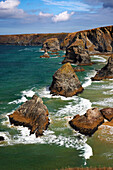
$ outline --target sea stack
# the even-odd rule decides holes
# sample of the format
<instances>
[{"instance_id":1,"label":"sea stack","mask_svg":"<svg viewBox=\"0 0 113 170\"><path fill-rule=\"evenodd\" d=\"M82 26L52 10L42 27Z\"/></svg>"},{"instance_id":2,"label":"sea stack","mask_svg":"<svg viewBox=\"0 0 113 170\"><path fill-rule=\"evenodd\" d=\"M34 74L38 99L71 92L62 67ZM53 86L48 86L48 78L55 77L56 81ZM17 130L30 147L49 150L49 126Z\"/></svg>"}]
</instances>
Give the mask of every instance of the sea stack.
<instances>
[{"instance_id":1,"label":"sea stack","mask_svg":"<svg viewBox=\"0 0 113 170\"><path fill-rule=\"evenodd\" d=\"M80 39L79 41L79 39L77 40L70 45L66 50L66 56L62 63L66 63L68 62L73 63L77 65L92 65L91 60L91 59L88 52L85 48L85 44L84 44L83 40Z\"/></svg>"},{"instance_id":2,"label":"sea stack","mask_svg":"<svg viewBox=\"0 0 113 170\"><path fill-rule=\"evenodd\" d=\"M62 66L62 67L57 70L53 76L53 80L51 85L49 89L50 89L50 93L54 95L59 95L67 97L70 97L77 94L82 92L83 90L83 88L79 80L72 67L70 63L67 63Z\"/></svg>"},{"instance_id":3,"label":"sea stack","mask_svg":"<svg viewBox=\"0 0 113 170\"><path fill-rule=\"evenodd\" d=\"M48 53L46 49L44 55L40 56L40 58L50 58L49 54Z\"/></svg>"},{"instance_id":4,"label":"sea stack","mask_svg":"<svg viewBox=\"0 0 113 170\"><path fill-rule=\"evenodd\" d=\"M59 51L60 49L60 44L58 38L49 38L51 39L47 39L43 44L42 49L50 51Z\"/></svg>"},{"instance_id":5,"label":"sea stack","mask_svg":"<svg viewBox=\"0 0 113 170\"><path fill-rule=\"evenodd\" d=\"M13 124L17 126L19 125L21 126L28 127L30 130L30 134L31 134L35 133L36 137L43 135L44 130L46 130L49 124L48 111L47 107L44 105L42 99L35 95L34 95L31 100L29 100L23 104L15 111L14 112L13 114L9 115L9 119L11 124Z\"/></svg>"},{"instance_id":6,"label":"sea stack","mask_svg":"<svg viewBox=\"0 0 113 170\"><path fill-rule=\"evenodd\" d=\"M84 116L77 115L70 121L69 122L70 126L81 133L82 134L90 136L98 129L98 125L99 127L103 122L104 124L104 118L98 108L91 108L93 109L88 109L86 113L87 114L82 115Z\"/></svg>"},{"instance_id":7,"label":"sea stack","mask_svg":"<svg viewBox=\"0 0 113 170\"><path fill-rule=\"evenodd\" d=\"M108 62L101 70L99 70L95 76L91 78L93 81L98 81L104 79L108 79L113 78L113 54L109 57Z\"/></svg>"}]
</instances>

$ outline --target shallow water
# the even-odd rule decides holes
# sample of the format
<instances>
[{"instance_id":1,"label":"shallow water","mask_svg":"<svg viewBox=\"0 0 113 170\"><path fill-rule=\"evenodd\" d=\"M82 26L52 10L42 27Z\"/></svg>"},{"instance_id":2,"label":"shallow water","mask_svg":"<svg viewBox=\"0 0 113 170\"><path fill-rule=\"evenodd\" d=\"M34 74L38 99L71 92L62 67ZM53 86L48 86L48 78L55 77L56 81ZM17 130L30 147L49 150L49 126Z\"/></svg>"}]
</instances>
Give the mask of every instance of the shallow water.
<instances>
[{"instance_id":1,"label":"shallow water","mask_svg":"<svg viewBox=\"0 0 113 170\"><path fill-rule=\"evenodd\" d=\"M82 167L109 166L113 166L113 157L112 142L113 140L111 134L106 133L101 130L97 131L93 136L89 138L76 132L69 126L68 122L74 115L79 114L81 115L85 113L86 110L92 107L96 107L103 108L108 106L113 107L113 96L112 98L113 90L113 79L109 80L97 82L92 82L90 78L96 74L95 69L99 69L105 65L106 61L106 57L98 56L91 57L93 62L94 60L97 64L90 66L84 66L86 72L81 72L77 73L78 76L82 84L85 89L82 93L77 96L67 98L63 97L55 96L50 95L48 88L52 81L52 76L57 69L61 67L62 57L52 56L48 59L42 58L39 57L44 53L41 51L41 47L33 47L11 46L0 46L0 66L1 70L0 75L0 135L5 137L5 142L0 142L0 156L1 154L0 165L1 169L57 169L69 167ZM36 139L34 135L29 136L29 131L27 128L11 126L9 123L8 117L7 115L11 113L24 102L32 97L35 94L39 95L43 99L44 103L48 107L51 123L47 131L45 131L44 136ZM107 139L109 138L109 140L102 140L103 136L105 135ZM61 50L60 55L64 54Z\"/></svg>"}]
</instances>

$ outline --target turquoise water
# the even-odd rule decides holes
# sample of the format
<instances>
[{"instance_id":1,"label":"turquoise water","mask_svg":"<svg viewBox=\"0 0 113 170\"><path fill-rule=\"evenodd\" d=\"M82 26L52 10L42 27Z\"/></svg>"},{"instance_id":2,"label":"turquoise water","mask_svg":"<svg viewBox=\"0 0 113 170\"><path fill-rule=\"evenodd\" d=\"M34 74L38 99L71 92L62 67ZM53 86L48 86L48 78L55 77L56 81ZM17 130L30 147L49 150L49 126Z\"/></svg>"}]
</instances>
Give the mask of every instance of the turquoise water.
<instances>
[{"instance_id":1,"label":"turquoise water","mask_svg":"<svg viewBox=\"0 0 113 170\"><path fill-rule=\"evenodd\" d=\"M95 76L95 70L100 68L106 63L106 57L98 56L91 57L97 63L92 66L84 66L86 72L77 73L78 76L82 84L85 89L83 93L70 98L51 96L48 89L52 81L52 76L59 67L60 69L63 58L52 55L50 59L40 58L43 53L40 47L6 46L0 46L0 109L0 135L5 136L5 142L0 142L0 169L20 169L24 170L29 169L58 169L70 167L78 167L113 166L113 149L112 128L109 130L104 127L98 131L90 138L84 136L75 131L69 126L68 122L75 114L84 114L86 110L93 106L101 108L108 107L108 106L113 107L113 96L112 98L113 90L113 80L96 82L91 82L90 77ZM51 123L47 131L45 131L44 136L40 138L35 138L35 135L29 136L29 131L27 128L10 126L7 115L11 113L24 102L32 97L35 94L39 95L43 100L45 105L48 107ZM60 50L61 57L64 53Z\"/></svg>"}]
</instances>

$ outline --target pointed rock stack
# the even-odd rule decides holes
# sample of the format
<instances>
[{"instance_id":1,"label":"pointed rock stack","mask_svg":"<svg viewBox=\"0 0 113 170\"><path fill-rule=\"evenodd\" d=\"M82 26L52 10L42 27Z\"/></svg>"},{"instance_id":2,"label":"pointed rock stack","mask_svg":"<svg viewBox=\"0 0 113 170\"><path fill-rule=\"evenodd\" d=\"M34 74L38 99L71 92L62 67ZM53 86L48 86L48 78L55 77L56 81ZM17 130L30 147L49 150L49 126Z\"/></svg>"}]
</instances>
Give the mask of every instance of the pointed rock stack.
<instances>
[{"instance_id":1,"label":"pointed rock stack","mask_svg":"<svg viewBox=\"0 0 113 170\"><path fill-rule=\"evenodd\" d=\"M98 81L104 79L108 79L113 78L113 54L109 57L108 61L107 65L106 65L100 70L99 70L95 76L95 77L90 78L94 81Z\"/></svg>"},{"instance_id":2,"label":"pointed rock stack","mask_svg":"<svg viewBox=\"0 0 113 170\"><path fill-rule=\"evenodd\" d=\"M36 137L43 135L43 131L46 130L49 124L48 111L47 107L44 105L42 99L35 95L34 95L31 100L28 101L21 105L13 114L9 115L9 119L11 124L13 124L17 126L19 125L21 126L28 127L30 130L30 134L31 134L35 133Z\"/></svg>"},{"instance_id":3,"label":"pointed rock stack","mask_svg":"<svg viewBox=\"0 0 113 170\"><path fill-rule=\"evenodd\" d=\"M50 93L54 95L59 95L67 97L70 97L77 94L77 93L81 93L83 90L83 88L79 80L72 67L70 63L67 63L62 66L62 67L57 70L53 76L53 80L51 85L49 89L50 89Z\"/></svg>"}]
</instances>

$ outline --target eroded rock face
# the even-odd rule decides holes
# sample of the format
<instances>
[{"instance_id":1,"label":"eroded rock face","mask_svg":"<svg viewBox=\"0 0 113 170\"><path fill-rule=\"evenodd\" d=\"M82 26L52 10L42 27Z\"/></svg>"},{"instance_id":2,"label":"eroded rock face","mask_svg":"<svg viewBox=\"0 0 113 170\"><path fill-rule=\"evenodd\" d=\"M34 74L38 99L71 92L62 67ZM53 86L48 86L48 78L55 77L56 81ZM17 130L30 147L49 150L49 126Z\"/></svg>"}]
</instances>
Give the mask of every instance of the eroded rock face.
<instances>
[{"instance_id":1,"label":"eroded rock face","mask_svg":"<svg viewBox=\"0 0 113 170\"><path fill-rule=\"evenodd\" d=\"M104 121L104 119L101 113L98 108L91 108L93 109L88 109L86 113L87 114L82 115L84 116L77 115L70 121L69 122L70 126L81 133L82 134L91 136L98 128L98 126L100 126Z\"/></svg>"},{"instance_id":2,"label":"eroded rock face","mask_svg":"<svg viewBox=\"0 0 113 170\"><path fill-rule=\"evenodd\" d=\"M111 121L113 118L113 108L105 108L101 110L100 110L104 118L108 120L109 121Z\"/></svg>"},{"instance_id":3,"label":"eroded rock face","mask_svg":"<svg viewBox=\"0 0 113 170\"><path fill-rule=\"evenodd\" d=\"M92 65L91 60L89 54L85 49L85 45L84 45L83 41L78 39L79 40L77 40L69 46L66 52L66 57L63 61L62 63L66 63L68 62L73 63L79 65Z\"/></svg>"},{"instance_id":4,"label":"eroded rock face","mask_svg":"<svg viewBox=\"0 0 113 170\"><path fill-rule=\"evenodd\" d=\"M50 89L50 93L54 95L61 95L67 97L69 97L77 94L78 93L82 92L83 91L83 87L82 87L80 82L72 67L70 63L65 63L67 64L64 64L61 68L57 70L53 76L53 80L51 85L49 89Z\"/></svg>"},{"instance_id":5,"label":"eroded rock face","mask_svg":"<svg viewBox=\"0 0 113 170\"><path fill-rule=\"evenodd\" d=\"M9 115L9 117L10 123L15 125L18 126L18 125L28 127L30 130L30 134L36 133L36 137L43 135L43 131L46 130L49 124L48 111L47 107L44 105L42 99L35 95L34 95L31 100L28 101L21 105L13 114Z\"/></svg>"},{"instance_id":6,"label":"eroded rock face","mask_svg":"<svg viewBox=\"0 0 113 170\"><path fill-rule=\"evenodd\" d=\"M98 81L104 79L108 79L113 78L113 54L109 57L108 62L101 70L99 70L95 76L95 77L90 78L94 81Z\"/></svg>"},{"instance_id":7,"label":"eroded rock face","mask_svg":"<svg viewBox=\"0 0 113 170\"><path fill-rule=\"evenodd\" d=\"M43 45L42 49L52 51L59 51L60 50L60 46L59 41L57 38L49 38L51 39L47 39L43 44Z\"/></svg>"},{"instance_id":8,"label":"eroded rock face","mask_svg":"<svg viewBox=\"0 0 113 170\"><path fill-rule=\"evenodd\" d=\"M91 63L90 59L89 54L92 54L109 53L109 54L113 52L113 26L108 26L106 27L102 27L94 29L82 31L77 32L68 34L64 40L64 45L66 48L66 57L63 62L64 63L69 62L77 64L89 64Z\"/></svg>"}]
</instances>

